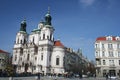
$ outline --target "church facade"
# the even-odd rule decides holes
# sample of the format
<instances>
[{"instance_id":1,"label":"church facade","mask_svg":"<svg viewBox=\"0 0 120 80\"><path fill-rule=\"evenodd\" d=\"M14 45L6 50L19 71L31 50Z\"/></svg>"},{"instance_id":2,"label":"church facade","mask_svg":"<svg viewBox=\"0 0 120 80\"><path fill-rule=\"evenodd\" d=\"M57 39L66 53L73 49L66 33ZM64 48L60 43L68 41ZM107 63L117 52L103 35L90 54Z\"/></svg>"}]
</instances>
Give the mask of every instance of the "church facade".
<instances>
[{"instance_id":1,"label":"church facade","mask_svg":"<svg viewBox=\"0 0 120 80\"><path fill-rule=\"evenodd\" d=\"M33 74L37 73L41 73L48 74L46 73L58 74L62 74L66 72L75 71L75 69L77 69L76 71L81 70L80 64L81 66L82 62L82 53L79 49L78 52L75 52L71 49L66 47L62 44L60 40L54 40L54 35L53 35L55 30L51 23L52 18L50 14L49 9L47 13L45 16L45 21L38 24L38 28L33 30L29 35L27 32L26 27L27 25L25 20L21 22L21 26L19 32L17 33L15 42L13 50L13 54L12 65L13 63L15 70L16 68L16 73L21 73L28 72Z\"/></svg>"}]
</instances>

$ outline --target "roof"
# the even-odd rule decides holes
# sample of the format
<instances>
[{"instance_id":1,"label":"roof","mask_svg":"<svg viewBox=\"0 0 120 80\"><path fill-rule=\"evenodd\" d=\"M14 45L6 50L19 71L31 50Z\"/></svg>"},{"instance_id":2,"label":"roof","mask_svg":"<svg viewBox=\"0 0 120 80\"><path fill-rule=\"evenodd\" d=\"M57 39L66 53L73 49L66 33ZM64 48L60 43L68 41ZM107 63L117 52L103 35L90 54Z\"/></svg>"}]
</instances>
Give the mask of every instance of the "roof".
<instances>
[{"instance_id":1,"label":"roof","mask_svg":"<svg viewBox=\"0 0 120 80\"><path fill-rule=\"evenodd\" d=\"M106 40L106 37L98 37L96 40L96 41L101 40L103 41Z\"/></svg>"},{"instance_id":2,"label":"roof","mask_svg":"<svg viewBox=\"0 0 120 80\"><path fill-rule=\"evenodd\" d=\"M58 41L54 41L54 46L64 47L64 45L59 41L61 40L56 40Z\"/></svg>"},{"instance_id":3,"label":"roof","mask_svg":"<svg viewBox=\"0 0 120 80\"><path fill-rule=\"evenodd\" d=\"M115 41L117 40L117 37L113 36L109 36L105 37L106 36L102 37L99 37L95 40L98 41L104 41L109 40L110 37L110 40Z\"/></svg>"},{"instance_id":4,"label":"roof","mask_svg":"<svg viewBox=\"0 0 120 80\"><path fill-rule=\"evenodd\" d=\"M9 53L0 49L0 53L4 53L7 54Z\"/></svg>"}]
</instances>

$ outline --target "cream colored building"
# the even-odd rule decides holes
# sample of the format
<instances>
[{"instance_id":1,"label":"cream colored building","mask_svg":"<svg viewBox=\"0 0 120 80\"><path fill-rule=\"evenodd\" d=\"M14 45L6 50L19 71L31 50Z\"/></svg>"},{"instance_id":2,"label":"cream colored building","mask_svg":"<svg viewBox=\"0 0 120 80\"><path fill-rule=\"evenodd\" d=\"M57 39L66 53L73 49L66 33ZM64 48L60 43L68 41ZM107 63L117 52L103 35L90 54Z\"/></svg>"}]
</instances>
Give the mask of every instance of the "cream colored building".
<instances>
[{"instance_id":1,"label":"cream colored building","mask_svg":"<svg viewBox=\"0 0 120 80\"><path fill-rule=\"evenodd\" d=\"M105 36L103 37L98 37L95 42L95 52L96 66L96 72L97 76L105 76L107 74L116 76L120 74L120 37L118 36Z\"/></svg>"}]
</instances>

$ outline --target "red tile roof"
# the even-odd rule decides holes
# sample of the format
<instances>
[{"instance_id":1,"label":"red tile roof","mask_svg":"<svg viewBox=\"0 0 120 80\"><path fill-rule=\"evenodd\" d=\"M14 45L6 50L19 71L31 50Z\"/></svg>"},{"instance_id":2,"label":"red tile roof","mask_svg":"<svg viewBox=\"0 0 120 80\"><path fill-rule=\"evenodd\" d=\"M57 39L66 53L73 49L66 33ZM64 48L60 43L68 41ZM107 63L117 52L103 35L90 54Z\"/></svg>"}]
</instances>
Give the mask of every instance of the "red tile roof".
<instances>
[{"instance_id":1,"label":"red tile roof","mask_svg":"<svg viewBox=\"0 0 120 80\"><path fill-rule=\"evenodd\" d=\"M58 40L54 42L54 46L58 46L63 47L65 46L59 41L61 40Z\"/></svg>"},{"instance_id":2,"label":"red tile roof","mask_svg":"<svg viewBox=\"0 0 120 80\"><path fill-rule=\"evenodd\" d=\"M95 40L98 41L106 41L107 39L106 38L108 37L99 37ZM116 37L112 36L112 40L115 41L116 39Z\"/></svg>"},{"instance_id":3,"label":"red tile roof","mask_svg":"<svg viewBox=\"0 0 120 80\"><path fill-rule=\"evenodd\" d=\"M0 49L0 53L4 53L7 54L9 53Z\"/></svg>"},{"instance_id":4,"label":"red tile roof","mask_svg":"<svg viewBox=\"0 0 120 80\"><path fill-rule=\"evenodd\" d=\"M99 37L95 40L97 41L102 40L100 41L105 41L106 39L106 37Z\"/></svg>"}]
</instances>

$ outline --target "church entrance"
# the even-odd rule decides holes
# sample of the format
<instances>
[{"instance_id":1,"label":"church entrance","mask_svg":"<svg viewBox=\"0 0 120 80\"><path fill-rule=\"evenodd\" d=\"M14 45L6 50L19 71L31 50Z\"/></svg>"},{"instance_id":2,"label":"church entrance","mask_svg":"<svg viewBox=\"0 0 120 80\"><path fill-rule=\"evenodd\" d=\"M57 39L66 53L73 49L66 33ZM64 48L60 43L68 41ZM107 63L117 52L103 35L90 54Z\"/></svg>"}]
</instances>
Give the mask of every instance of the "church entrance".
<instances>
[{"instance_id":1,"label":"church entrance","mask_svg":"<svg viewBox=\"0 0 120 80\"><path fill-rule=\"evenodd\" d=\"M28 67L29 66L27 62L25 65L25 72L27 72L28 68Z\"/></svg>"},{"instance_id":2,"label":"church entrance","mask_svg":"<svg viewBox=\"0 0 120 80\"><path fill-rule=\"evenodd\" d=\"M112 76L116 76L116 71L114 70L109 70L109 75Z\"/></svg>"}]
</instances>

